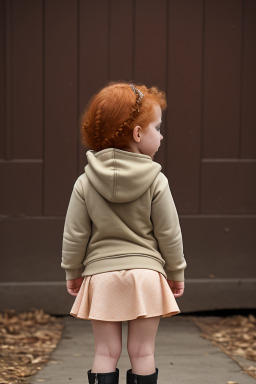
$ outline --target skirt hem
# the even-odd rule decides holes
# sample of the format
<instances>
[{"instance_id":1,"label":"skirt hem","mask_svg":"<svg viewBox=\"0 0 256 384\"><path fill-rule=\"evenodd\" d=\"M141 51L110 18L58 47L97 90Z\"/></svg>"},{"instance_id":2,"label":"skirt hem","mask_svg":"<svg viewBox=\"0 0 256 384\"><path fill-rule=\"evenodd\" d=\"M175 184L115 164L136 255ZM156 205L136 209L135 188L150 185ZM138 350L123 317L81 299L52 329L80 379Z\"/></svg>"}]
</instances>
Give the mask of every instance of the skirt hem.
<instances>
[{"instance_id":1,"label":"skirt hem","mask_svg":"<svg viewBox=\"0 0 256 384\"><path fill-rule=\"evenodd\" d=\"M111 319L101 318L87 317L83 317L76 314L70 312L70 315L78 319L87 320L93 320L106 321L113 322L126 321L135 320L139 318L148 318L160 316L162 318L171 317L180 313L180 311L176 311L172 312L169 312L165 314L143 315L145 314L139 315L137 317L128 319Z\"/></svg>"}]
</instances>

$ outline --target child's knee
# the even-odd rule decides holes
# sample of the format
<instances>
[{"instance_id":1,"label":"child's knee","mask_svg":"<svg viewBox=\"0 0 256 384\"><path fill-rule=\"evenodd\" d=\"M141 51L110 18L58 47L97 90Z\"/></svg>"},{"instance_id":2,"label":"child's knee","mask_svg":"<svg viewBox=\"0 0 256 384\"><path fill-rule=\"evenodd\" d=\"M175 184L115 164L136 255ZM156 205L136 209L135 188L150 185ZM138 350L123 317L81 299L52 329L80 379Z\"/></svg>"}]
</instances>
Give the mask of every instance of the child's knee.
<instances>
[{"instance_id":1,"label":"child's knee","mask_svg":"<svg viewBox=\"0 0 256 384\"><path fill-rule=\"evenodd\" d=\"M104 356L108 358L118 360L120 357L122 350L122 343L118 342L111 342L111 344L107 344L103 343L98 345L97 346L95 349L95 354Z\"/></svg>"},{"instance_id":2,"label":"child's knee","mask_svg":"<svg viewBox=\"0 0 256 384\"><path fill-rule=\"evenodd\" d=\"M143 343L143 344L135 342L131 342L127 344L127 348L128 354L131 359L134 358L141 358L149 356L154 355L154 345L153 345L150 343Z\"/></svg>"}]
</instances>

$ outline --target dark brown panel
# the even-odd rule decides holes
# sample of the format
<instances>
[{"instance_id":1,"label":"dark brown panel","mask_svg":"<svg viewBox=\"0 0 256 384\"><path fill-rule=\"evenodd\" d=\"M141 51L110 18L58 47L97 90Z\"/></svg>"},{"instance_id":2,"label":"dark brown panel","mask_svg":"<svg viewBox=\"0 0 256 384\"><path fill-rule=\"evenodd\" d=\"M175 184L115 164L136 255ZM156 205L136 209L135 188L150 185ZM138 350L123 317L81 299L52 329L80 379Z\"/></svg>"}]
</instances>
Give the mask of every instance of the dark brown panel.
<instances>
[{"instance_id":1,"label":"dark brown panel","mask_svg":"<svg viewBox=\"0 0 256 384\"><path fill-rule=\"evenodd\" d=\"M5 47L4 54L4 91L4 109L5 107L4 116L4 156L5 160L10 160L13 158L12 153L12 51L11 47L12 35L12 1L4 1L4 10L5 14L4 16L5 20L4 25L5 29L4 42Z\"/></svg>"},{"instance_id":2,"label":"dark brown panel","mask_svg":"<svg viewBox=\"0 0 256 384\"><path fill-rule=\"evenodd\" d=\"M42 163L40 162L34 163L32 162L0 161L0 178L1 182L0 197L0 211L2 215L11 216L15 216L42 215ZM9 237L9 241L11 241L11 237Z\"/></svg>"},{"instance_id":3,"label":"dark brown panel","mask_svg":"<svg viewBox=\"0 0 256 384\"><path fill-rule=\"evenodd\" d=\"M12 154L13 158L24 158L37 159L42 158L42 145L43 105L42 101L43 77L43 59L42 20L43 16L42 7L42 0L13 0L12 3L12 103Z\"/></svg>"},{"instance_id":4,"label":"dark brown panel","mask_svg":"<svg viewBox=\"0 0 256 384\"><path fill-rule=\"evenodd\" d=\"M188 266L185 271L186 278L256 278L256 261L255 257L256 251L256 217L241 217L236 216L224 217L192 217L182 217L180 221L183 235L184 247L184 253Z\"/></svg>"},{"instance_id":5,"label":"dark brown panel","mask_svg":"<svg viewBox=\"0 0 256 384\"><path fill-rule=\"evenodd\" d=\"M202 0L192 1L180 1L176 0L170 2L169 17L169 41L168 50L169 54L168 61L168 108L167 113L168 119L168 126L166 130L165 137L167 144L166 150L167 162L167 172L172 190L179 213L197 213L199 201L200 139L201 107L202 36L203 10L203 4Z\"/></svg>"},{"instance_id":6,"label":"dark brown panel","mask_svg":"<svg viewBox=\"0 0 256 384\"><path fill-rule=\"evenodd\" d=\"M86 104L92 96L104 86L105 86L108 80L109 68L109 7L108 2L103 2L98 0L91 2L81 0L80 5L80 10L79 14L80 18L80 43L79 47L80 51L80 64L79 71L80 87L79 91L81 112Z\"/></svg>"},{"instance_id":7,"label":"dark brown panel","mask_svg":"<svg viewBox=\"0 0 256 384\"><path fill-rule=\"evenodd\" d=\"M204 52L204 88L203 111L203 158L213 158L217 157L224 158L239 158L240 99L241 43L241 26L242 0L206 0L205 5L205 29Z\"/></svg>"},{"instance_id":8,"label":"dark brown panel","mask_svg":"<svg viewBox=\"0 0 256 384\"><path fill-rule=\"evenodd\" d=\"M133 68L133 20L133 2L130 0L111 0L110 19L110 46L109 50L110 60L110 79L114 81L123 80L130 81L133 76L132 72Z\"/></svg>"},{"instance_id":9,"label":"dark brown panel","mask_svg":"<svg viewBox=\"0 0 256 384\"><path fill-rule=\"evenodd\" d=\"M0 250L2 263L0 271L0 281L53 281L60 280L65 281L65 271L60 267L61 259L62 234L63 232L64 218L54 219L56 218L46 218L39 217L37 218L0 220L0 229L1 237Z\"/></svg>"},{"instance_id":10,"label":"dark brown panel","mask_svg":"<svg viewBox=\"0 0 256 384\"><path fill-rule=\"evenodd\" d=\"M92 96L108 83L109 79L109 60L110 62L109 53L110 12L109 3L110 2L97 0L88 2L84 0L80 0L79 19L80 30L79 43L79 55L80 59L79 64L79 113L81 114L89 100ZM86 160L85 151L80 145L79 150L80 150L79 155L80 160L79 173L82 173Z\"/></svg>"},{"instance_id":11,"label":"dark brown panel","mask_svg":"<svg viewBox=\"0 0 256 384\"><path fill-rule=\"evenodd\" d=\"M148 86L157 85L162 89L166 89L166 82L167 36L167 4L165 0L161 0L157 1L153 0L137 0L135 3L135 22L134 61L134 80L144 83Z\"/></svg>"},{"instance_id":12,"label":"dark brown panel","mask_svg":"<svg viewBox=\"0 0 256 384\"><path fill-rule=\"evenodd\" d=\"M202 213L227 214L251 214L256 213L256 161L236 161L230 162L216 161L206 161L202 163L202 175L201 198Z\"/></svg>"},{"instance_id":13,"label":"dark brown panel","mask_svg":"<svg viewBox=\"0 0 256 384\"><path fill-rule=\"evenodd\" d=\"M242 121L241 144L241 156L245 158L256 158L256 119L255 115L256 105L256 4L255 0L246 0L244 10L244 23L243 46L243 57L242 88L241 93L242 101L242 116L241 121Z\"/></svg>"},{"instance_id":14,"label":"dark brown panel","mask_svg":"<svg viewBox=\"0 0 256 384\"><path fill-rule=\"evenodd\" d=\"M134 26L135 30L134 43L134 80L139 83L143 83L148 86L157 86L166 92L167 70L167 2L164 0L154 1L156 0L137 0L135 3L135 15ZM166 167L165 160L165 152L167 143L163 141L161 149L157 154L155 160L163 166L164 172ZM163 136L165 134L165 129L163 124L162 129Z\"/></svg>"},{"instance_id":15,"label":"dark brown panel","mask_svg":"<svg viewBox=\"0 0 256 384\"><path fill-rule=\"evenodd\" d=\"M72 187L77 175L77 152L78 130L77 101L77 43L78 39L77 32L77 3L73 1L65 0L52 1L48 0L45 3L45 168L44 172L45 178L44 193L45 215L63 215L66 211Z\"/></svg>"},{"instance_id":16,"label":"dark brown panel","mask_svg":"<svg viewBox=\"0 0 256 384\"><path fill-rule=\"evenodd\" d=\"M4 31L5 23L5 17L4 0L0 0L0 158L4 158L4 143L5 139L4 132L5 118L4 120L5 112L5 87L4 89L5 81L5 29Z\"/></svg>"}]
</instances>

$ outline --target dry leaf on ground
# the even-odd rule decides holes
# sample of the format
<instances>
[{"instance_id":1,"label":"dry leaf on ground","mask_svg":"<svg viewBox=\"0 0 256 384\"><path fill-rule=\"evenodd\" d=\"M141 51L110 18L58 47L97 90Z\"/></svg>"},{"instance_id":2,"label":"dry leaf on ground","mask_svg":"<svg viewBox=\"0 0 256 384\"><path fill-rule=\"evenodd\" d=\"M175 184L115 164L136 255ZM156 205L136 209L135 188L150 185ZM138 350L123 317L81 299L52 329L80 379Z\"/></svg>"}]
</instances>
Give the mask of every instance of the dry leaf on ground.
<instances>
[{"instance_id":1,"label":"dry leaf on ground","mask_svg":"<svg viewBox=\"0 0 256 384\"><path fill-rule=\"evenodd\" d=\"M62 320L44 313L42 310L36 310L26 313L17 313L12 309L0 314L0 384L25 384L29 383L28 378L37 373L48 360L50 355L57 345L61 337L63 327Z\"/></svg>"},{"instance_id":2,"label":"dry leaf on ground","mask_svg":"<svg viewBox=\"0 0 256 384\"><path fill-rule=\"evenodd\" d=\"M222 318L216 317L205 317L207 318L190 317L190 319L199 327L202 332L201 336L211 341L215 345L228 355L242 367L245 372L256 379L256 319L254 315L250 314L248 317L239 315Z\"/></svg>"}]
</instances>

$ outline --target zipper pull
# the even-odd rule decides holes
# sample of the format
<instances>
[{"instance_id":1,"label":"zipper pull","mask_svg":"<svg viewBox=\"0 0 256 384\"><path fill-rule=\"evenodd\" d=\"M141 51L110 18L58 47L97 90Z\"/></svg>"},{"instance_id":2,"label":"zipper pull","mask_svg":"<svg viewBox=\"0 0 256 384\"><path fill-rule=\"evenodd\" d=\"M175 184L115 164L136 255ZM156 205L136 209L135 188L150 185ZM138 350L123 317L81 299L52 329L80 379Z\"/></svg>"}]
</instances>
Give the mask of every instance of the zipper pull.
<instances>
[{"instance_id":1,"label":"zipper pull","mask_svg":"<svg viewBox=\"0 0 256 384\"><path fill-rule=\"evenodd\" d=\"M98 384L98 380L97 373L95 375L95 384Z\"/></svg>"},{"instance_id":2,"label":"zipper pull","mask_svg":"<svg viewBox=\"0 0 256 384\"><path fill-rule=\"evenodd\" d=\"M135 375L134 381L135 379L134 384L137 384L137 376Z\"/></svg>"}]
</instances>

